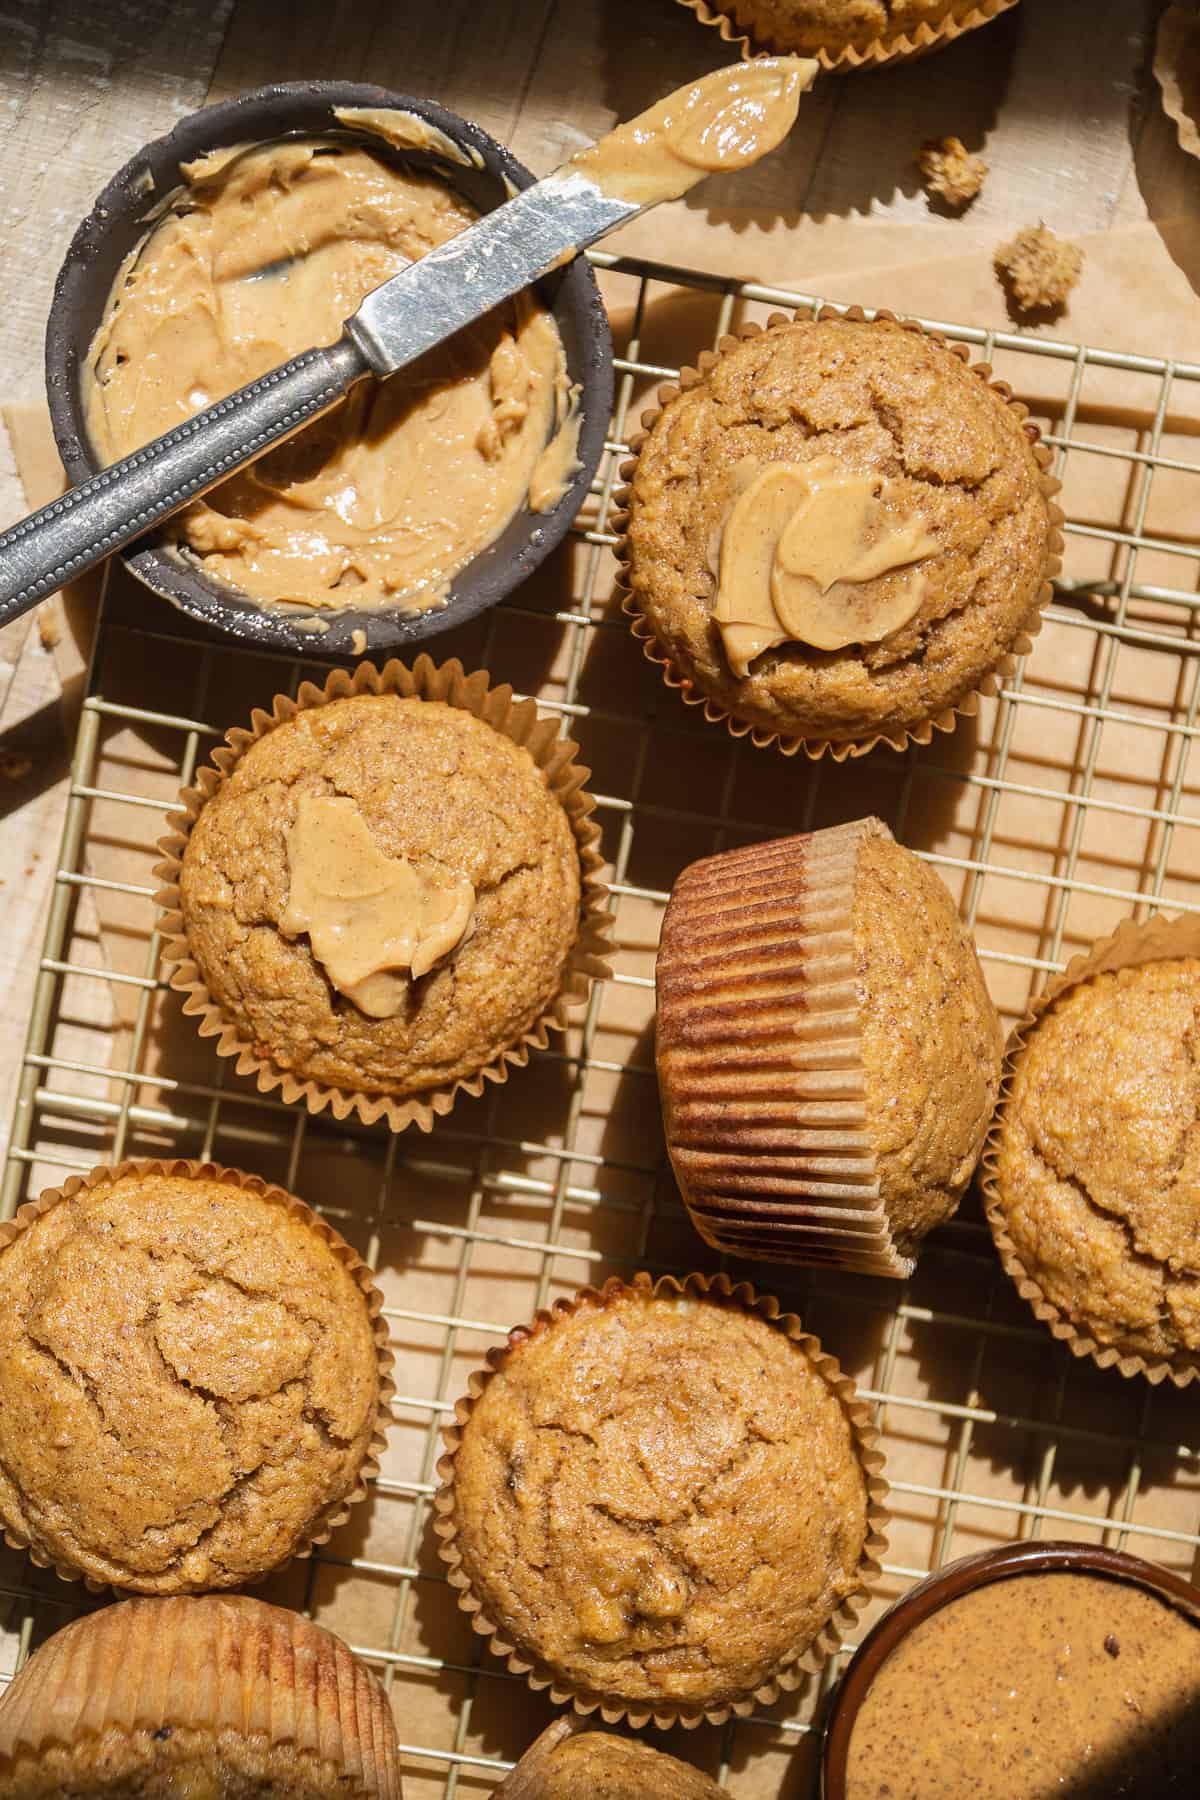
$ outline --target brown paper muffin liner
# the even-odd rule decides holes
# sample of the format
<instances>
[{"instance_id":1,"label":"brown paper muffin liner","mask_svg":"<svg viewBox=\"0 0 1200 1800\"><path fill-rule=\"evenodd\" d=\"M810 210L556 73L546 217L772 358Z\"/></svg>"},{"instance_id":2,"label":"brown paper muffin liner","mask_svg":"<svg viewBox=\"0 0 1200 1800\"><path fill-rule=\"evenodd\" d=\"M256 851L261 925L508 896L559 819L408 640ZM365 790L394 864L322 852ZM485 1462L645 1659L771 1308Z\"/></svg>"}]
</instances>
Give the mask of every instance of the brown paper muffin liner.
<instances>
[{"instance_id":1,"label":"brown paper muffin liner","mask_svg":"<svg viewBox=\"0 0 1200 1800\"><path fill-rule=\"evenodd\" d=\"M556 1704L571 1704L579 1716L598 1712L607 1723L624 1721L637 1730L651 1722L661 1729L723 1723L733 1715L743 1717L799 1686L805 1676L817 1672L839 1651L881 1571L880 1559L887 1548L884 1460L870 1406L858 1397L854 1383L793 1314L783 1313L774 1296L759 1296L749 1282L733 1283L727 1274L652 1277L640 1272L630 1283L611 1277L600 1290L590 1285L538 1312L530 1325L512 1328L507 1343L487 1352L486 1367L471 1374L467 1392L455 1405L455 1423L442 1429L446 1449L437 1466L441 1485L434 1501L438 1554L448 1568L448 1582L457 1591L459 1608L470 1616L473 1630L486 1638L491 1653L504 1659L510 1672L524 1676L533 1690L546 1690ZM638 1293L711 1299L758 1315L777 1326L798 1345L837 1396L849 1424L867 1489L867 1530L857 1588L845 1598L811 1643L781 1664L769 1682L738 1701L707 1708L690 1708L667 1701L658 1707L570 1686L556 1671L520 1650L488 1615L463 1566L454 1517L455 1460L466 1425L481 1394L518 1346L546 1332L582 1305L603 1304L620 1293Z\"/></svg>"},{"instance_id":2,"label":"brown paper muffin liner","mask_svg":"<svg viewBox=\"0 0 1200 1800\"><path fill-rule=\"evenodd\" d=\"M935 23L921 22L909 33L901 33L886 43L878 38L861 49L849 46L833 53L823 48L813 53L823 69L840 74L911 60L947 46L963 34L988 23L1016 4L1018 0L976 0L975 4L963 8L958 15ZM691 11L702 24L716 28L724 41L740 49L744 61L758 54L809 54L791 51L764 35L754 36L749 25L743 27L737 18L716 8L709 0L678 0L679 4ZM740 11L738 0L733 0L733 13Z\"/></svg>"},{"instance_id":3,"label":"brown paper muffin liner","mask_svg":"<svg viewBox=\"0 0 1200 1800\"><path fill-rule=\"evenodd\" d=\"M388 1324L383 1316L384 1296L375 1284L373 1274L349 1243L309 1206L284 1189L260 1177L214 1163L183 1159L165 1160L127 1160L115 1166L99 1165L83 1176L73 1176L59 1188L49 1189L19 1208L12 1220L0 1224L0 1253L38 1219L78 1193L133 1175L221 1181L254 1193L283 1208L289 1217L303 1221L327 1244L355 1281L366 1300L376 1346L379 1383L376 1426L354 1487L318 1531L284 1561L307 1558L345 1522L354 1506L365 1498L378 1471L392 1417L390 1403L395 1390ZM38 1567L52 1568L63 1581L81 1581L93 1593L132 1591L124 1586L95 1578L69 1563L53 1558L29 1542L16 1527L3 1523L0 1533L9 1545L25 1552ZM163 1578L161 1587L151 1581L137 1587L137 1593L171 1593L171 1578ZM274 1570L264 1570L261 1576L245 1580L263 1579Z\"/></svg>"},{"instance_id":4,"label":"brown paper muffin liner","mask_svg":"<svg viewBox=\"0 0 1200 1800\"><path fill-rule=\"evenodd\" d=\"M87 1752L102 1736L190 1730L205 1734L231 1733L257 1750L285 1749L331 1765L357 1790L380 1800L401 1800L397 1736L388 1699L379 1681L339 1638L300 1615L242 1595L128 1600L72 1622L46 1642L17 1675L0 1705L0 1760L61 1750Z\"/></svg>"},{"instance_id":5,"label":"brown paper muffin liner","mask_svg":"<svg viewBox=\"0 0 1200 1800\"><path fill-rule=\"evenodd\" d=\"M546 1779L553 1760L553 1752L576 1731L578 1721L574 1715L560 1715L537 1738L493 1794L491 1800L546 1800Z\"/></svg>"},{"instance_id":6,"label":"brown paper muffin liner","mask_svg":"<svg viewBox=\"0 0 1200 1800\"><path fill-rule=\"evenodd\" d=\"M853 928L854 889L860 848L867 837L891 835L879 819L870 818L799 837L754 845L694 864L676 882L664 924L657 968L657 1046L666 1142L682 1196L700 1237L719 1250L754 1259L828 1265L895 1279L911 1275L915 1260L897 1252L882 1196L868 1123Z\"/></svg>"},{"instance_id":7,"label":"brown paper muffin liner","mask_svg":"<svg viewBox=\"0 0 1200 1800\"><path fill-rule=\"evenodd\" d=\"M510 686L492 687L484 670L467 675L456 659L439 666L422 654L411 667L393 659L381 668L361 662L353 672L335 670L322 687L305 681L294 698L277 694L269 711L254 709L249 728L230 728L225 747L214 750L211 764L198 770L194 785L181 791L178 811L167 816L172 831L158 843L165 859L154 871L165 884L156 895L166 962L171 963L170 985L185 996L183 1012L198 1018L200 1036L216 1038L217 1055L234 1058L237 1075L252 1076L264 1095L278 1089L286 1103L302 1102L314 1115L328 1109L339 1122L353 1114L370 1126L382 1118L397 1133L412 1125L429 1132L435 1119L448 1113L461 1093L477 1097L488 1083L506 1083L511 1069L527 1065L532 1050L546 1048L552 1033L566 1030L571 1008L586 1001L592 980L609 977L612 930L594 800L584 787L591 772L575 761L578 746L559 735L557 720L539 714L534 700L514 701ZM368 1094L299 1077L276 1064L244 1037L213 999L190 952L181 907L179 880L185 847L199 813L252 743L301 712L335 700L370 693L433 700L468 712L527 750L568 817L579 852L581 875L580 927L558 993L534 1025L477 1072L406 1098Z\"/></svg>"},{"instance_id":8,"label":"brown paper muffin liner","mask_svg":"<svg viewBox=\"0 0 1200 1800\"><path fill-rule=\"evenodd\" d=\"M1140 1375L1156 1385L1168 1380L1181 1388L1200 1378L1200 1366L1176 1367L1166 1361L1149 1361L1137 1353L1123 1353L1113 1345L1102 1345L1049 1300L1024 1266L1007 1228L998 1176L1001 1133L1015 1073L1031 1032L1065 991L1101 974L1166 960L1200 959L1200 917L1182 915L1171 919L1158 913L1143 923L1127 918L1110 937L1097 941L1089 950L1075 957L1038 995L1009 1037L998 1103L983 1151L981 1185L987 1219L1004 1269L1037 1318L1078 1358L1088 1358L1102 1368L1114 1367L1125 1377Z\"/></svg>"},{"instance_id":9,"label":"brown paper muffin liner","mask_svg":"<svg viewBox=\"0 0 1200 1800\"><path fill-rule=\"evenodd\" d=\"M1047 473L1052 451L1040 442L1040 431L1006 383L993 379L990 364L972 364L967 347L949 344L939 333L880 309L872 316L926 337L960 359L1005 402L1020 421L1042 471L1040 488L1047 499L1050 525L1045 576L1026 625L974 690L946 709L912 727L899 726L850 740L795 736L755 725L730 713L680 670L667 647L658 640L638 601L630 577L631 559L627 535L631 489L640 451L666 404L702 381L722 356L747 339L812 316L806 313L773 313L764 327L750 321L720 340L717 350L700 353L696 367L681 367L678 382L662 385L657 392L658 405L641 413L642 430L630 440L631 457L619 468L623 485L615 496L614 528L617 533L618 587L624 611L647 659L660 668L665 685L678 691L685 704L702 707L706 720L724 724L733 738L748 737L757 748L774 747L787 757L801 751L813 762L828 754L836 763L863 756L881 744L901 752L911 743L927 746L935 731L952 733L959 718L977 714L980 698L996 694L1000 680L1013 674L1041 628L1041 613L1052 597L1052 580L1061 570L1063 512L1054 502L1062 483ZM818 311L815 319L867 323L867 315L859 305L842 310L828 305Z\"/></svg>"},{"instance_id":10,"label":"brown paper muffin liner","mask_svg":"<svg viewBox=\"0 0 1200 1800\"><path fill-rule=\"evenodd\" d=\"M1191 156L1200 158L1200 17L1194 0L1174 0L1160 19L1156 41L1153 68L1161 90L1164 110L1175 125L1180 145Z\"/></svg>"}]
</instances>

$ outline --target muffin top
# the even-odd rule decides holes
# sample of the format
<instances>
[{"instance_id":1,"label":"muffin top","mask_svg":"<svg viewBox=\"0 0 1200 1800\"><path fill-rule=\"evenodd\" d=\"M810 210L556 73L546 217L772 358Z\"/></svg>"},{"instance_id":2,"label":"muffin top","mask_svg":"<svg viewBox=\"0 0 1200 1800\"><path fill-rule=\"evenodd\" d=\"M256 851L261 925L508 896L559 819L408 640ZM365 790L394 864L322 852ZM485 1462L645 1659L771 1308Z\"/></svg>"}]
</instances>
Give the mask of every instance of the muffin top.
<instances>
[{"instance_id":1,"label":"muffin top","mask_svg":"<svg viewBox=\"0 0 1200 1800\"><path fill-rule=\"evenodd\" d=\"M126 1601L74 1620L40 1646L0 1698L0 1794L7 1800L62 1800L63 1795L128 1800L245 1800L271 1793L293 1800L401 1800L397 1739L389 1700L373 1673L333 1634L300 1615L244 1595Z\"/></svg>"},{"instance_id":2,"label":"muffin top","mask_svg":"<svg viewBox=\"0 0 1200 1800\"><path fill-rule=\"evenodd\" d=\"M235 1586L279 1564L317 1535L353 1489L370 1446L377 1413L380 1365L366 1299L350 1272L311 1223L253 1190L221 1180L132 1171L61 1199L0 1251L0 1519L42 1556L101 1582L155 1594Z\"/></svg>"},{"instance_id":3,"label":"muffin top","mask_svg":"<svg viewBox=\"0 0 1200 1800\"><path fill-rule=\"evenodd\" d=\"M841 741L909 730L965 700L1035 619L1054 535L1041 469L1019 415L951 350L894 322L792 320L737 342L720 355L698 382L667 403L640 449L631 480L627 534L629 578L638 608L683 677L735 718L784 736ZM756 615L753 628L737 623L740 607Z\"/></svg>"},{"instance_id":4,"label":"muffin top","mask_svg":"<svg viewBox=\"0 0 1200 1800\"><path fill-rule=\"evenodd\" d=\"M1020 1053L998 1130L995 1189L1002 1220L1025 1270L1051 1303L1102 1345L1181 1366L1200 1365L1200 1080L1195 1056L1200 1020L1200 963L1188 960L1151 963L1099 975L1064 992L1031 1030Z\"/></svg>"},{"instance_id":5,"label":"muffin top","mask_svg":"<svg viewBox=\"0 0 1200 1800\"><path fill-rule=\"evenodd\" d=\"M527 750L471 714L437 701L365 693L304 710L254 742L198 814L184 853L179 886L188 945L210 995L258 1054L299 1077L368 1094L409 1095L477 1073L533 1027L556 995L579 927L580 859L568 817Z\"/></svg>"},{"instance_id":6,"label":"muffin top","mask_svg":"<svg viewBox=\"0 0 1200 1800\"><path fill-rule=\"evenodd\" d=\"M978 0L709 0L714 11L726 13L754 37L758 46L814 54L822 49L834 55L846 49L866 50L877 41L887 46L923 25L939 25L950 19L958 20L975 9Z\"/></svg>"},{"instance_id":7,"label":"muffin top","mask_svg":"<svg viewBox=\"0 0 1200 1800\"><path fill-rule=\"evenodd\" d=\"M987 990L972 941L941 878L887 834L868 834L860 844L854 893L853 924L869 1131L875 1154L882 1200L899 1254L910 1257L921 1237L951 1215L976 1166L998 1094L1003 1044L999 1020Z\"/></svg>"},{"instance_id":8,"label":"muffin top","mask_svg":"<svg viewBox=\"0 0 1200 1800\"><path fill-rule=\"evenodd\" d=\"M623 1701L698 1711L748 1696L804 1651L845 1598L858 1588L867 1527L867 1488L849 1420L838 1396L807 1350L781 1329L733 1302L613 1286L516 1342L473 1406L454 1460L453 1518L464 1574L498 1632L575 1689Z\"/></svg>"},{"instance_id":9,"label":"muffin top","mask_svg":"<svg viewBox=\"0 0 1200 1800\"><path fill-rule=\"evenodd\" d=\"M494 1800L661 1800L727 1800L726 1790L692 1765L632 1740L601 1731L573 1733L569 1721L557 1720L544 1732L497 1791Z\"/></svg>"}]
</instances>

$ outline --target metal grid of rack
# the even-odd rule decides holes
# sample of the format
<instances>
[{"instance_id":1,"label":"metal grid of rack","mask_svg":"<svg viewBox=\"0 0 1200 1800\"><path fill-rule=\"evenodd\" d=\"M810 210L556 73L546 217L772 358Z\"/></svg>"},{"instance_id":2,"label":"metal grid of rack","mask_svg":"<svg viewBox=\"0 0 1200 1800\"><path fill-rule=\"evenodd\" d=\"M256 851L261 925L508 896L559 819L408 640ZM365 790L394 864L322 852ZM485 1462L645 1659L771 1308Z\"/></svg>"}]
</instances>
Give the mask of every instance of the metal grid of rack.
<instances>
[{"instance_id":1,"label":"metal grid of rack","mask_svg":"<svg viewBox=\"0 0 1200 1800\"><path fill-rule=\"evenodd\" d=\"M389 1452L373 1498L315 1559L283 1573L264 1590L339 1629L389 1683L405 1750L405 1790L419 1798L487 1793L550 1715L483 1647L454 1608L428 1534L440 1426L488 1345L546 1301L610 1270L712 1266L684 1218L662 1154L652 1059L653 955L672 876L690 859L730 845L877 812L945 877L974 929L993 993L1010 1018L1069 955L1134 909L1200 910L1200 820L1191 750L1200 729L1196 500L1200 463L1200 367L932 322L993 367L1029 405L1054 449L1069 521L1065 574L1032 657L949 738L841 767L780 759L707 725L660 686L612 602L612 503L625 444L658 384L743 319L822 302L789 292L597 254L618 345L618 390L610 446L568 553L488 618L432 646L539 695L590 761L613 879L616 966L565 1041L484 1099L463 1104L426 1139L315 1121L238 1082L196 1038L163 984L153 918L153 848L166 807L226 726L323 667L231 648L194 632L114 575L101 620L73 763L70 797L5 1175L0 1217L67 1172L130 1155L185 1154L260 1170L324 1209L374 1264L387 1297L400 1385ZM863 1622L945 1559L1014 1536L1072 1536L1129 1547L1190 1574L1200 1561L1200 1438L1181 1398L1076 1363L1034 1323L1001 1274L977 1210L969 1200L905 1285L746 1266L827 1341L875 1403L889 1459L895 1517L883 1588ZM813 1792L815 1721L834 1670L762 1715L673 1743L743 1796ZM87 1598L7 1551L0 1555L0 1679Z\"/></svg>"}]
</instances>

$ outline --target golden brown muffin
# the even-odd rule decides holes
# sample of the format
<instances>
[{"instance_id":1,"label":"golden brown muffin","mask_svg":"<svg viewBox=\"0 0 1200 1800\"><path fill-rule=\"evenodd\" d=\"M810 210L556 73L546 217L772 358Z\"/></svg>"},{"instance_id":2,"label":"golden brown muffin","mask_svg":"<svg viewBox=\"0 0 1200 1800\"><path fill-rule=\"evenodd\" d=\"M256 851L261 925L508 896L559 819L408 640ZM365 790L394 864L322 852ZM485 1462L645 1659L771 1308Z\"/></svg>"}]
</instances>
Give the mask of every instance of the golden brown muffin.
<instances>
[{"instance_id":1,"label":"golden brown muffin","mask_svg":"<svg viewBox=\"0 0 1200 1800\"><path fill-rule=\"evenodd\" d=\"M695 1277L688 1285L608 1282L513 1335L443 1459L439 1530L462 1604L495 1626L496 1638L562 1690L638 1716L697 1717L761 1695L808 1650L846 1601L863 1591L869 1496L861 1421L851 1420L852 1391L818 1347Z\"/></svg>"},{"instance_id":2,"label":"golden brown muffin","mask_svg":"<svg viewBox=\"0 0 1200 1800\"><path fill-rule=\"evenodd\" d=\"M526 749L465 710L438 701L362 692L300 711L251 744L199 813L184 851L179 891L188 948L215 1003L257 1055L300 1078L368 1095L410 1096L477 1073L533 1027L556 998L580 927L580 858L568 815ZM345 800L377 853L446 888L470 887L471 921L464 936L418 977L396 966L399 996L391 1016L371 1016L335 984L305 930L281 928L291 898L293 837L302 800Z\"/></svg>"},{"instance_id":3,"label":"golden brown muffin","mask_svg":"<svg viewBox=\"0 0 1200 1800\"><path fill-rule=\"evenodd\" d=\"M1200 1083L1195 1054L1200 1028L1200 961L1154 962L1100 974L1066 990L1026 1034L993 1137L992 1227L1006 1233L1027 1276L1079 1334L1088 1334L1097 1344L1180 1370L1200 1367Z\"/></svg>"},{"instance_id":4,"label":"golden brown muffin","mask_svg":"<svg viewBox=\"0 0 1200 1800\"><path fill-rule=\"evenodd\" d=\"M269 1794L296 1800L402 1800L396 1733L387 1697L373 1674L335 1636L300 1616L246 1597L130 1601L73 1622L42 1645L0 1699L0 1800L245 1800Z\"/></svg>"},{"instance_id":5,"label":"golden brown muffin","mask_svg":"<svg viewBox=\"0 0 1200 1800\"><path fill-rule=\"evenodd\" d=\"M884 1206L898 1253L911 1258L924 1235L953 1215L978 1162L998 1094L1003 1046L1002 1029L982 974L974 945L940 876L887 834L865 836L859 854L853 905L854 949L861 1016L868 1127Z\"/></svg>"},{"instance_id":6,"label":"golden brown muffin","mask_svg":"<svg viewBox=\"0 0 1200 1800\"><path fill-rule=\"evenodd\" d=\"M1059 546L1046 478L1023 414L940 341L891 320L779 320L766 330L726 344L697 380L667 402L638 449L627 495L626 576L650 656L669 661L686 692L745 728L811 744L862 745L885 735L895 743L964 704L1035 626ZM863 635L824 650L787 633L740 665L716 616L730 523L748 487L778 465L795 476L811 468L828 504L839 481L874 485L878 533L920 533L918 552L878 574L831 582L847 592L846 627ZM863 546L847 532L841 553L849 570ZM785 538L776 536L772 582Z\"/></svg>"},{"instance_id":7,"label":"golden brown muffin","mask_svg":"<svg viewBox=\"0 0 1200 1800\"><path fill-rule=\"evenodd\" d=\"M972 943L940 878L872 819L800 837L746 847L694 864L677 879L664 920L658 962L657 1062L667 1144L683 1196L700 1235L721 1250L788 1261L828 1262L874 1274L907 1275L921 1238L953 1212L974 1170L996 1099L1002 1050L1000 1028Z\"/></svg>"},{"instance_id":8,"label":"golden brown muffin","mask_svg":"<svg viewBox=\"0 0 1200 1800\"><path fill-rule=\"evenodd\" d=\"M282 1192L223 1171L195 1174L185 1165L128 1165L55 1197L0 1250L0 1519L11 1539L61 1571L144 1593L180 1593L241 1585L305 1549L345 1511L361 1484L380 1410L382 1364L361 1264L343 1241Z\"/></svg>"},{"instance_id":9,"label":"golden brown muffin","mask_svg":"<svg viewBox=\"0 0 1200 1800\"><path fill-rule=\"evenodd\" d=\"M832 61L850 50L864 52L877 45L888 51L926 26L941 31L948 26L982 22L980 12L990 17L1002 8L981 6L979 0L707 0L713 12L726 15L751 36L756 48L815 55L823 51Z\"/></svg>"},{"instance_id":10,"label":"golden brown muffin","mask_svg":"<svg viewBox=\"0 0 1200 1800\"><path fill-rule=\"evenodd\" d=\"M493 1795L493 1800L728 1800L727 1791L693 1766L640 1743L605 1732L574 1732L572 1720L559 1718L543 1732Z\"/></svg>"}]
</instances>

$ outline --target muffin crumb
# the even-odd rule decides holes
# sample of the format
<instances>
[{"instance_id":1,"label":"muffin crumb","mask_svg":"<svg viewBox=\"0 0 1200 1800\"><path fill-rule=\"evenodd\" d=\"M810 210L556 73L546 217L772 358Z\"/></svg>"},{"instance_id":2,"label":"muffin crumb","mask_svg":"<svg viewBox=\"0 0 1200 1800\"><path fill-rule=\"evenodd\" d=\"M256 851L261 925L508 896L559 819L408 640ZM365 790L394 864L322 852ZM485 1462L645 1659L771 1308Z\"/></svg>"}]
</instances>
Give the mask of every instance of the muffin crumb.
<instances>
[{"instance_id":1,"label":"muffin crumb","mask_svg":"<svg viewBox=\"0 0 1200 1800\"><path fill-rule=\"evenodd\" d=\"M950 136L924 142L915 157L923 185L929 195L956 209L963 209L973 201L981 191L989 171L989 165L983 158L969 153L960 138Z\"/></svg>"},{"instance_id":2,"label":"muffin crumb","mask_svg":"<svg viewBox=\"0 0 1200 1800\"><path fill-rule=\"evenodd\" d=\"M1044 224L1024 228L1010 241L998 247L994 256L995 265L1018 310L1025 313L1061 311L1078 281L1083 267L1084 253L1079 246L1060 238Z\"/></svg>"}]
</instances>

